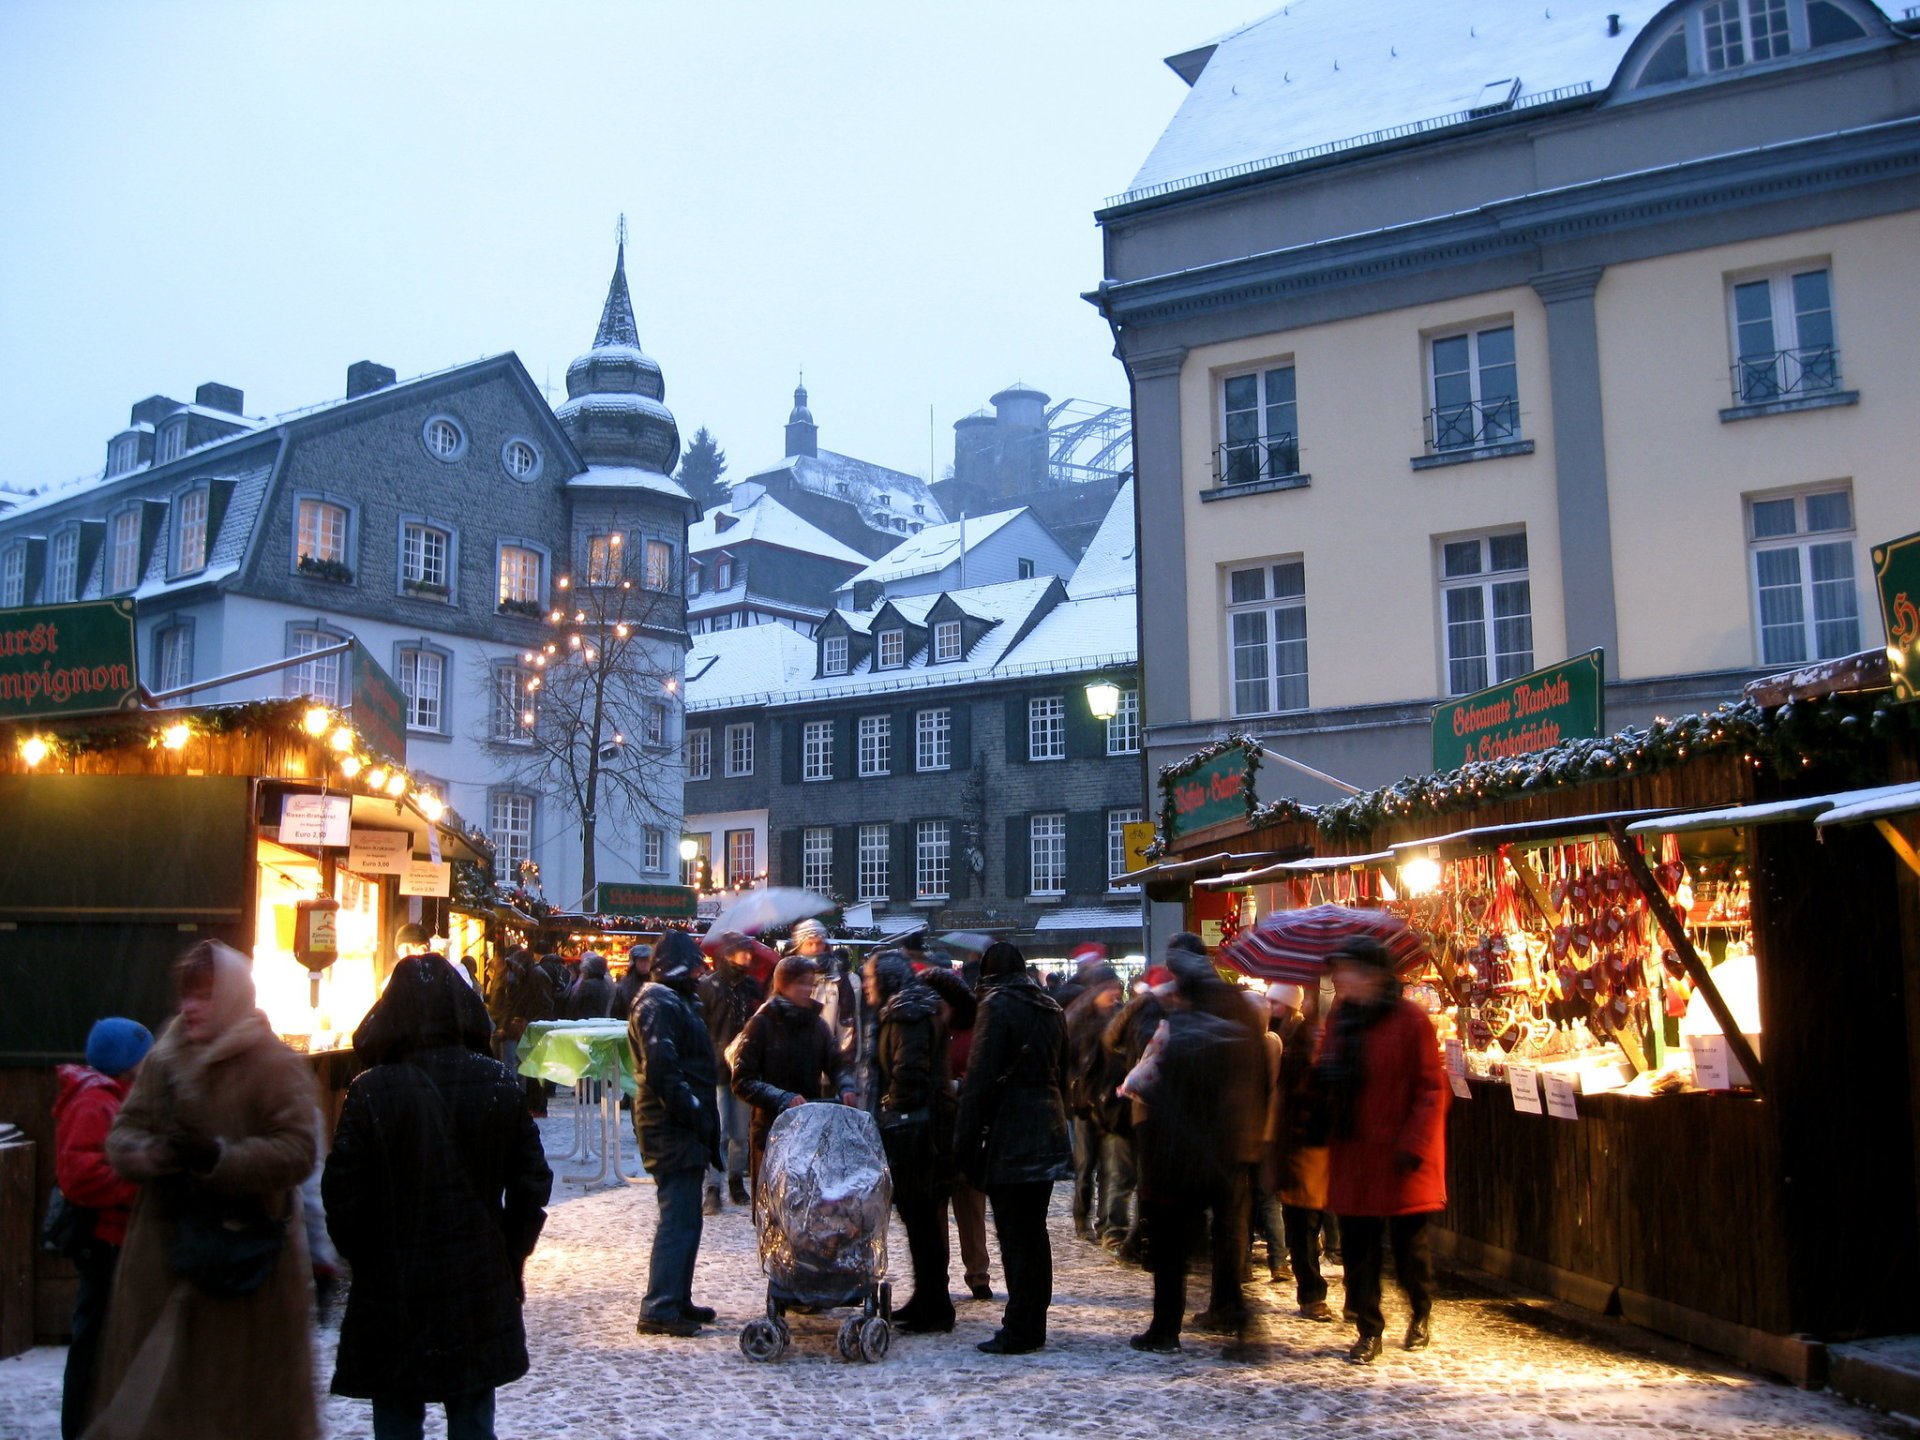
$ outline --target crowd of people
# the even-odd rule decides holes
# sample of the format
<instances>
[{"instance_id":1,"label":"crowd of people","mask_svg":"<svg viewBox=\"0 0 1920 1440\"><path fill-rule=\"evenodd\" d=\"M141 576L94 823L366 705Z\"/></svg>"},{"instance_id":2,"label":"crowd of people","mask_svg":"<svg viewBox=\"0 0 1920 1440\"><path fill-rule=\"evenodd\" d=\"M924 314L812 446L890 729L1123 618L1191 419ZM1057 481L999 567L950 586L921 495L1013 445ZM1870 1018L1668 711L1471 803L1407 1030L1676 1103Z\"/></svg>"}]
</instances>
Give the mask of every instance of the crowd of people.
<instances>
[{"instance_id":1,"label":"crowd of people","mask_svg":"<svg viewBox=\"0 0 1920 1440\"><path fill-rule=\"evenodd\" d=\"M156 1039L128 1019L96 1024L82 1065L62 1067L56 1174L67 1203L87 1217L62 1416L63 1437L313 1435L312 1278L342 1258L352 1275L331 1388L370 1401L376 1440L421 1436L428 1404L444 1407L450 1440L492 1436L495 1390L527 1373L522 1271L543 1227L552 1181L536 1126L545 1088L517 1074L517 1050L529 1023L554 1018L625 1018L635 1061L634 1130L659 1208L637 1327L642 1334L688 1338L717 1318L694 1297L705 1220L725 1204L753 1205L770 1131L784 1110L816 1102L865 1108L877 1125L910 1258L908 1297L891 1315L900 1332L937 1335L955 1328L949 1236L957 1230L966 1293L991 1301L985 1220L997 1235L1007 1294L998 1329L977 1349L1012 1356L1044 1347L1054 1284L1048 1210L1055 1183L1069 1181L1075 1235L1151 1272L1151 1319L1132 1347L1172 1352L1188 1326L1228 1336L1228 1355L1255 1355L1249 1287L1255 1250L1307 1319L1334 1322L1323 1260L1341 1261L1353 1363L1370 1364L1383 1350L1382 1274L1388 1253L1411 1310L1406 1349L1431 1343L1432 1281L1425 1226L1444 1205L1446 1086L1430 1021L1400 993L1385 951L1360 939L1329 958L1326 1014L1315 986L1250 991L1220 975L1198 937L1185 933L1132 985L1088 945L1070 977L1039 977L1011 943L947 957L906 943L854 961L813 921L796 925L784 956L748 936L669 933L651 950L636 946L617 985L596 953L575 967L507 952L482 986L403 927L398 965L353 1038L359 1064L328 1149L311 1073L255 1009L250 961L216 941L197 944L174 967L179 1013ZM1207 1257L1208 1303L1187 1316L1188 1261L1199 1245Z\"/></svg>"}]
</instances>

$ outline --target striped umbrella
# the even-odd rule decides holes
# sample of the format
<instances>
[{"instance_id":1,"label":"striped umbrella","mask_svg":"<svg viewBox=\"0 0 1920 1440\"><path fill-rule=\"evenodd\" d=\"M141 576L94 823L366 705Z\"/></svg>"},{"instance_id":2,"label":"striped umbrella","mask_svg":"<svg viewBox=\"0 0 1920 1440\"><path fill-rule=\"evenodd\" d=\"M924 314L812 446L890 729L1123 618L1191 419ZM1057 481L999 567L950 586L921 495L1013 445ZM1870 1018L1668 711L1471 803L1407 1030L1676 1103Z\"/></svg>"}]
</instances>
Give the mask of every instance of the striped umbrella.
<instances>
[{"instance_id":1,"label":"striped umbrella","mask_svg":"<svg viewBox=\"0 0 1920 1440\"><path fill-rule=\"evenodd\" d=\"M1264 980L1311 984L1319 980L1328 957L1355 939L1373 939L1384 946L1398 974L1408 975L1430 959L1423 940L1401 917L1383 910L1324 904L1310 908L1273 912L1220 948L1220 959L1241 973Z\"/></svg>"}]
</instances>

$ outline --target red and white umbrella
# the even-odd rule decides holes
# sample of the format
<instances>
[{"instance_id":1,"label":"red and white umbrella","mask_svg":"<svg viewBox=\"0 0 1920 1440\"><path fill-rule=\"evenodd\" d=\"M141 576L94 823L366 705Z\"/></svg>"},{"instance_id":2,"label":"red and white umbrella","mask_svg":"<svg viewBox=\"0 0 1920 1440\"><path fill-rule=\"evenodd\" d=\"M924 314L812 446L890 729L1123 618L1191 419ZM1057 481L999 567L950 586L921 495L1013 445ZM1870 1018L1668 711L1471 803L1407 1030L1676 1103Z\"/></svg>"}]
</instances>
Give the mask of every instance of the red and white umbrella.
<instances>
[{"instance_id":1,"label":"red and white umbrella","mask_svg":"<svg viewBox=\"0 0 1920 1440\"><path fill-rule=\"evenodd\" d=\"M1384 946L1398 974L1405 976L1430 959L1422 938L1400 917L1387 911L1325 904L1309 908L1274 912L1220 947L1220 959L1244 974L1269 981L1314 984L1323 973L1327 958L1355 939L1371 939Z\"/></svg>"}]
</instances>

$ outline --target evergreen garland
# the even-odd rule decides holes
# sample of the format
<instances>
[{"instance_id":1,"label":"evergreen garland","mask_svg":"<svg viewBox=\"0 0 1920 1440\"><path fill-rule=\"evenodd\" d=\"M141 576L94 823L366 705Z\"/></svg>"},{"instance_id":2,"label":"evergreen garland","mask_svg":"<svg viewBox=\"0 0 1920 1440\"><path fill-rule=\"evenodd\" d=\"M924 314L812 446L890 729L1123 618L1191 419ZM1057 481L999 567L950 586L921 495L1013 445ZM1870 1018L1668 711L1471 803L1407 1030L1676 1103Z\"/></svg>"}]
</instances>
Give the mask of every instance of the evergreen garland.
<instances>
[{"instance_id":1,"label":"evergreen garland","mask_svg":"<svg viewBox=\"0 0 1920 1440\"><path fill-rule=\"evenodd\" d=\"M1160 857L1176 832L1173 794L1178 781L1213 760L1237 749L1243 753L1246 763L1243 792L1249 824L1254 823L1258 807L1256 780L1262 757L1262 747L1255 737L1231 732L1224 738L1211 742L1178 761L1162 767L1157 777L1162 797L1155 839L1143 853L1149 861Z\"/></svg>"}]
</instances>

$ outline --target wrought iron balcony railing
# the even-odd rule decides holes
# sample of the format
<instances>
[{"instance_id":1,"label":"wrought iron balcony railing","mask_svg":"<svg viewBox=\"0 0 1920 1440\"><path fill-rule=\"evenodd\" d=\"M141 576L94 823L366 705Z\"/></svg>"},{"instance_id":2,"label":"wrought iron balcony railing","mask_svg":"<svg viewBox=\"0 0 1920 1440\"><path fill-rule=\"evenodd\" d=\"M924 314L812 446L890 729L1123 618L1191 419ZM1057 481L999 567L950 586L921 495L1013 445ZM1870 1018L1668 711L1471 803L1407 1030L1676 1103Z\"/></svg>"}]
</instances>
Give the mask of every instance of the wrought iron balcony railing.
<instances>
[{"instance_id":1,"label":"wrought iron balcony railing","mask_svg":"<svg viewBox=\"0 0 1920 1440\"><path fill-rule=\"evenodd\" d=\"M1299 447L1296 435L1288 433L1253 441L1227 443L1220 445L1217 456L1217 479L1222 486L1291 478L1299 475Z\"/></svg>"},{"instance_id":2,"label":"wrought iron balcony railing","mask_svg":"<svg viewBox=\"0 0 1920 1440\"><path fill-rule=\"evenodd\" d=\"M1830 346L1817 346L1742 356L1731 366L1733 395L1737 403L1751 405L1820 394L1840 388L1840 372L1837 348Z\"/></svg>"},{"instance_id":3,"label":"wrought iron balcony railing","mask_svg":"<svg viewBox=\"0 0 1920 1440\"><path fill-rule=\"evenodd\" d=\"M1517 399L1503 398L1488 402L1469 402L1432 409L1427 416L1429 445L1433 451L1440 452L1507 444L1521 439Z\"/></svg>"}]
</instances>

